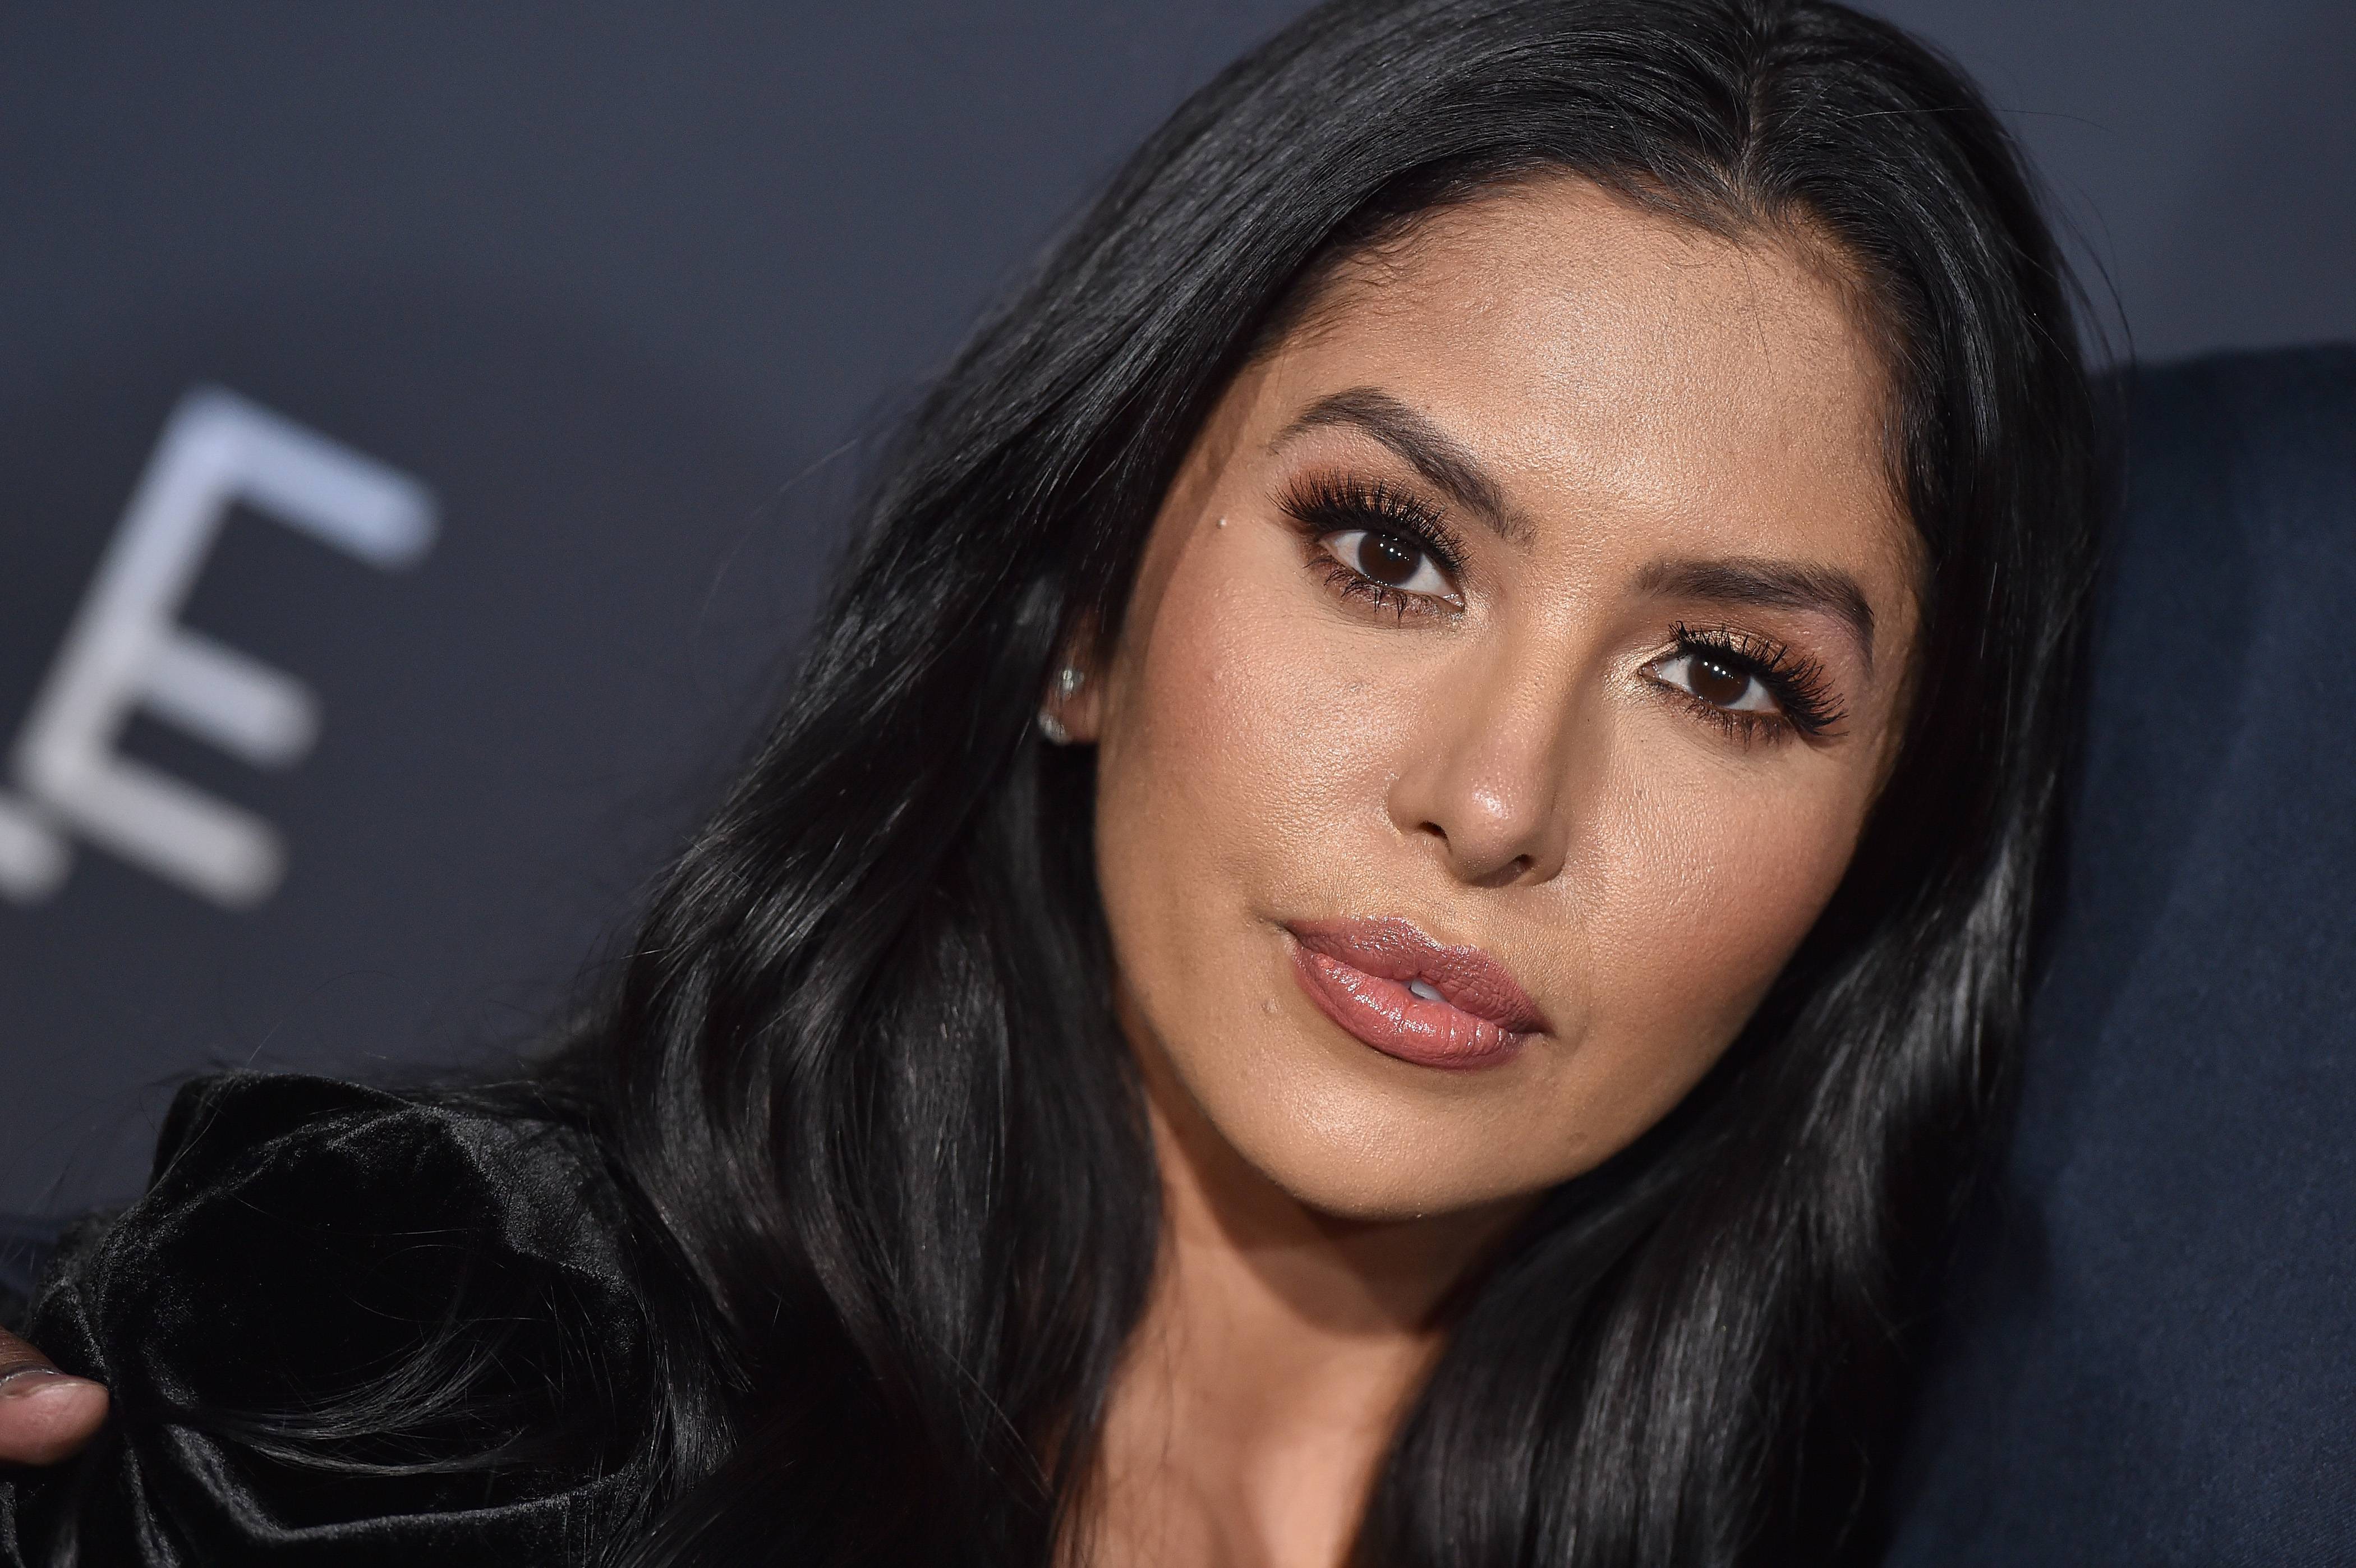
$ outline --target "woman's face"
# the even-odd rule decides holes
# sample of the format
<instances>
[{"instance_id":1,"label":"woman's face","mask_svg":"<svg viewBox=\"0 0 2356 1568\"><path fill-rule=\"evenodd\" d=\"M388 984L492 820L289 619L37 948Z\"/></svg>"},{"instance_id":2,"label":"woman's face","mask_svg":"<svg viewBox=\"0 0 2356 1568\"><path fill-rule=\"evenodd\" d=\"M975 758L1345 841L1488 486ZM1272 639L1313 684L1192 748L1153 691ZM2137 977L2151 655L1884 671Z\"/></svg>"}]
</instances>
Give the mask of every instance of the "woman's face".
<instances>
[{"instance_id":1,"label":"woman's face","mask_svg":"<svg viewBox=\"0 0 2356 1568\"><path fill-rule=\"evenodd\" d=\"M1789 242L1719 239L1566 177L1440 214L1386 256L1344 270L1300 328L1228 389L1155 521L1122 634L1064 717L1099 749L1096 836L1124 1024L1156 1090L1284 1191L1323 1213L1370 1219L1440 1215L1528 1195L1598 1165L1665 1115L1728 1047L1838 884L1894 751L1916 621L1912 536L1887 478L1883 372L1835 276Z\"/></svg>"}]
</instances>

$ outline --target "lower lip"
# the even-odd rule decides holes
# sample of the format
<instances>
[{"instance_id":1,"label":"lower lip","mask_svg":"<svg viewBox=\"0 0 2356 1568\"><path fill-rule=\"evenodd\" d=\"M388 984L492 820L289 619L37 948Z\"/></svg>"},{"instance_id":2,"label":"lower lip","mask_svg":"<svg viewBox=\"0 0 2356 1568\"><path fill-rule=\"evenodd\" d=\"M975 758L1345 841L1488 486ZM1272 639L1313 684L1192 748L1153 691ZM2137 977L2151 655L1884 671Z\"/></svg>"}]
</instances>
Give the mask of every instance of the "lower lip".
<instances>
[{"instance_id":1,"label":"lower lip","mask_svg":"<svg viewBox=\"0 0 2356 1568\"><path fill-rule=\"evenodd\" d=\"M1383 1054L1416 1066L1466 1071L1499 1066L1518 1055L1525 1036L1448 1003L1419 996L1407 983L1372 974L1294 941L1291 945L1295 975L1308 995L1330 1019L1360 1041Z\"/></svg>"}]
</instances>

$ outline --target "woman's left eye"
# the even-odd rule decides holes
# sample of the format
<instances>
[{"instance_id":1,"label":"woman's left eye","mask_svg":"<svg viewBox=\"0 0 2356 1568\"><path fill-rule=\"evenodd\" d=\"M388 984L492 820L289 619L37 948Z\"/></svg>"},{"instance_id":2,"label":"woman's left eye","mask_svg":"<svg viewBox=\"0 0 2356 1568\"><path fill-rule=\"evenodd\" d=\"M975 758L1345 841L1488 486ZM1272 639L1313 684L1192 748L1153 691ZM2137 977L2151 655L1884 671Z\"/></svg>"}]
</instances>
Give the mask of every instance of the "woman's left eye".
<instances>
[{"instance_id":1,"label":"woman's left eye","mask_svg":"<svg viewBox=\"0 0 2356 1568\"><path fill-rule=\"evenodd\" d=\"M1652 674L1665 683L1729 713L1780 714L1781 706L1763 681L1736 661L1707 651L1683 650L1652 666Z\"/></svg>"},{"instance_id":2,"label":"woman's left eye","mask_svg":"<svg viewBox=\"0 0 2356 1568\"><path fill-rule=\"evenodd\" d=\"M1459 597L1453 585L1427 548L1392 533L1371 529L1354 529L1326 534L1321 542L1327 553L1356 574L1385 589L1452 601Z\"/></svg>"}]
</instances>

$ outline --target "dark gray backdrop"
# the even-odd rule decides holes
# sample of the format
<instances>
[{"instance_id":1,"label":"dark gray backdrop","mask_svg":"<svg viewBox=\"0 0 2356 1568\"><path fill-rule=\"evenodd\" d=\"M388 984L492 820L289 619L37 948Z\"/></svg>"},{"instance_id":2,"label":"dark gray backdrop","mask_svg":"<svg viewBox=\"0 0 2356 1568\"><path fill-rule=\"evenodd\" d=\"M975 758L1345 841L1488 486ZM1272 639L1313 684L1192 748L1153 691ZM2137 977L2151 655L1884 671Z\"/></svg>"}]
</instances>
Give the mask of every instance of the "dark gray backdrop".
<instances>
[{"instance_id":1,"label":"dark gray backdrop","mask_svg":"<svg viewBox=\"0 0 2356 1568\"><path fill-rule=\"evenodd\" d=\"M233 909L62 823L72 864L46 899L0 898L0 1210L65 1212L135 1188L155 1112L177 1077L221 1062L378 1074L521 1041L632 898L754 726L825 567L862 438L949 351L973 313L1187 89L1298 8L1278 0L1088 3L487 9L455 5L10 8L0 27L0 757L14 749L167 419L191 387L219 386L421 482L433 495L439 535L413 566L383 572L240 505L200 567L178 621L301 680L318 698L317 744L287 767L254 768L150 712L129 722L120 752L271 822L287 849L285 878L262 901ZM2336 0L2160 6L2145 0L1917 0L1885 9L1954 48L2016 120L2119 300L2112 335L2146 355L2356 335L2356 8ZM39 781L0 761L0 809L43 817Z\"/></svg>"}]
</instances>

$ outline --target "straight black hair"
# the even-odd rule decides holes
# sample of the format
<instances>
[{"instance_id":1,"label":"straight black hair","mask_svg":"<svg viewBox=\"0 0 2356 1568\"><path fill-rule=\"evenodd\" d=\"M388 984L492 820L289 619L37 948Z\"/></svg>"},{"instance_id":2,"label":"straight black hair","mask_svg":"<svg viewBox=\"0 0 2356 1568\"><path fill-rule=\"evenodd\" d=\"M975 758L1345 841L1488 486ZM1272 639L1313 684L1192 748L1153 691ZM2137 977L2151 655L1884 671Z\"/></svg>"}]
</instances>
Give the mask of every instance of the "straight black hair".
<instances>
[{"instance_id":1,"label":"straight black hair","mask_svg":"<svg viewBox=\"0 0 2356 1568\"><path fill-rule=\"evenodd\" d=\"M541 1093L580 1110L637 1204L668 1357L649 1527L629 1563L1049 1563L1074 1557L1105 1398L1156 1267L1159 1193L1136 1070L1109 1014L1110 960L1091 862L1091 757L1043 746L1032 721L1065 639L1118 626L1150 521L1215 400L1333 266L1446 206L1535 177L1574 176L1702 226L1813 247L1847 279L1890 371L1890 470L1920 539L1925 611L1905 746L1844 885L1741 1039L1677 1111L1619 1158L1551 1194L1502 1262L1477 1283L1376 1486L1357 1555L1381 1568L1843 1561L1872 1553L1878 1495L1930 1274L2001 1110L2022 1004L2034 895L2057 813L2100 473L2069 282L2012 141L1958 71L1895 27L1823 0L1349 0L1313 10L1186 102L938 380L882 464L849 564L775 729L662 886L616 979L542 1072Z\"/></svg>"}]
</instances>

